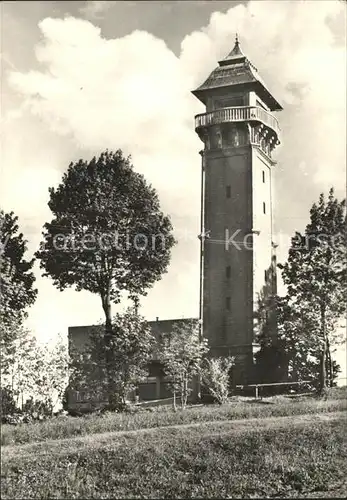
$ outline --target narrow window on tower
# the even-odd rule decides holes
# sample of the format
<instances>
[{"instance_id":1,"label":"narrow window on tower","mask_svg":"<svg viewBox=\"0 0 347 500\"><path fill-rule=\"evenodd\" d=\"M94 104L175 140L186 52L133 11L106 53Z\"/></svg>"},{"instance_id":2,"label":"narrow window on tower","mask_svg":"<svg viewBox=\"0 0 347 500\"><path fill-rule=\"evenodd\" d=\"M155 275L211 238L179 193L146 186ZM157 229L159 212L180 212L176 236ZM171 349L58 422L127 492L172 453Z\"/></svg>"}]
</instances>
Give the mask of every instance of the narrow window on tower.
<instances>
[{"instance_id":1,"label":"narrow window on tower","mask_svg":"<svg viewBox=\"0 0 347 500\"><path fill-rule=\"evenodd\" d=\"M226 197L229 198L231 197L231 187L232 186L228 185L226 187Z\"/></svg>"},{"instance_id":2,"label":"narrow window on tower","mask_svg":"<svg viewBox=\"0 0 347 500\"><path fill-rule=\"evenodd\" d=\"M231 268L232 267L228 266L226 268L226 278L229 279L230 279L231 275Z\"/></svg>"},{"instance_id":3,"label":"narrow window on tower","mask_svg":"<svg viewBox=\"0 0 347 500\"><path fill-rule=\"evenodd\" d=\"M229 312L231 308L231 302L230 297L226 297L226 308Z\"/></svg>"},{"instance_id":4,"label":"narrow window on tower","mask_svg":"<svg viewBox=\"0 0 347 500\"><path fill-rule=\"evenodd\" d=\"M264 201L263 204L263 213L266 214L266 205Z\"/></svg>"},{"instance_id":5,"label":"narrow window on tower","mask_svg":"<svg viewBox=\"0 0 347 500\"><path fill-rule=\"evenodd\" d=\"M265 183L265 171L262 171L262 182Z\"/></svg>"}]
</instances>

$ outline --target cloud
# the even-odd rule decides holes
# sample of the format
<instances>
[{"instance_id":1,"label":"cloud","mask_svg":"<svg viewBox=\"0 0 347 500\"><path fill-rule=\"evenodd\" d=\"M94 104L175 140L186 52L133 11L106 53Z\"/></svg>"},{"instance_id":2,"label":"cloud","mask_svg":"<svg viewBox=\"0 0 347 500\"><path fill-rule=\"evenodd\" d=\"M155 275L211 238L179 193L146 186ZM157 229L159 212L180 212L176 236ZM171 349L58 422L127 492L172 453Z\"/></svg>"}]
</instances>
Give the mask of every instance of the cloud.
<instances>
[{"instance_id":1,"label":"cloud","mask_svg":"<svg viewBox=\"0 0 347 500\"><path fill-rule=\"evenodd\" d=\"M102 18L105 12L117 2L111 1L95 0L97 1L86 1L84 6L80 8L80 13L88 19L98 19Z\"/></svg>"},{"instance_id":2,"label":"cloud","mask_svg":"<svg viewBox=\"0 0 347 500\"><path fill-rule=\"evenodd\" d=\"M192 82L190 75L183 71L180 61L167 47L164 42L144 31L136 31L122 39L106 40L101 37L99 28L86 21L73 18L61 19L46 19L39 24L45 40L36 50L37 59L48 68L48 72L36 71L26 73L12 72L10 79L11 84L27 98L26 104L34 114L47 123L52 129L60 134L72 135L77 143L91 154L106 148L114 149L120 147L127 153L131 153L138 168L164 193L172 196L175 200L191 187L189 180L198 176L200 142L193 129L193 114L202 108L190 93ZM168 178L170 178L170 188L168 193Z\"/></svg>"},{"instance_id":3,"label":"cloud","mask_svg":"<svg viewBox=\"0 0 347 500\"><path fill-rule=\"evenodd\" d=\"M0 61L2 60L5 64L10 66L13 70L17 70L17 69L13 63L8 56L4 53L0 54Z\"/></svg>"},{"instance_id":4,"label":"cloud","mask_svg":"<svg viewBox=\"0 0 347 500\"><path fill-rule=\"evenodd\" d=\"M230 9L227 13L214 12L207 26L184 37L180 56L176 57L163 41L143 31L136 31L122 38L107 40L102 38L100 30L88 21L73 18L44 20L39 24L44 40L36 49L37 60L48 70L25 73L12 72L10 79L12 85L24 94L32 111L43 119L58 133L72 135L81 148L92 151L120 146L134 155L138 168L163 188L169 175L171 191L191 189L191 180L196 180L198 164L197 153L201 145L193 130L193 116L203 108L190 94L190 90L201 83L216 65L216 61L227 54L233 44L236 30L240 35L243 50L255 64L275 95L284 105L285 110L279 118L283 131L283 146L279 152L280 165L278 178L279 190L296 181L293 170L302 175L298 165L305 164L306 169L301 179L303 197L307 195L305 185L315 183L321 188L330 176L333 182L340 183L344 174L345 90L346 83L344 46L336 46L330 20L338 18L345 10L345 5L334 1L320 1L313 6L312 2L262 2L252 1L245 5L239 5ZM311 200L302 199L298 205L307 207ZM290 200L288 194L278 198L287 204ZM271 25L266 21L271 8ZM98 5L106 2L90 2Z\"/></svg>"}]
</instances>

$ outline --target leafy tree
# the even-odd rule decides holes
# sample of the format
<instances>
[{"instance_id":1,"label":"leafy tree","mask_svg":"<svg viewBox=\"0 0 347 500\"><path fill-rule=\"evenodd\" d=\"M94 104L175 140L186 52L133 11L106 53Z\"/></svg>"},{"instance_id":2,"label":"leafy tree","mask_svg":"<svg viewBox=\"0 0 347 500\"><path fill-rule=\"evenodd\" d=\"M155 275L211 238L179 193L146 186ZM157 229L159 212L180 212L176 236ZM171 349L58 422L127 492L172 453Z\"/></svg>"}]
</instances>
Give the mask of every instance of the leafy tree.
<instances>
[{"instance_id":1,"label":"leafy tree","mask_svg":"<svg viewBox=\"0 0 347 500\"><path fill-rule=\"evenodd\" d=\"M44 241L36 255L40 258L44 274L52 278L55 285L61 290L73 286L79 291L86 290L100 295L105 318L105 337L107 374L111 384L113 369L112 351L113 337L111 303L119 303L122 291L128 292L131 298L138 302L138 296L146 294L147 289L155 283L167 269L174 240L170 219L161 212L158 196L154 188L146 182L143 176L135 172L129 158L124 158L121 149L114 152L104 151L98 159L94 158L89 162L81 160L69 167L57 189L51 188L49 206L54 216L51 222L45 224L43 233ZM110 386L110 395L113 390Z\"/></svg>"},{"instance_id":2,"label":"leafy tree","mask_svg":"<svg viewBox=\"0 0 347 500\"><path fill-rule=\"evenodd\" d=\"M194 377L200 373L202 358L208 349L206 340L200 341L199 334L199 325L198 321L192 320L188 320L183 323L175 324L171 332L163 335L162 342L160 359L163 364L165 373L170 379L170 384L173 392L174 400L174 407L176 410L176 400L177 396L180 398L182 410L186 407L188 397L192 390L190 386Z\"/></svg>"},{"instance_id":3,"label":"leafy tree","mask_svg":"<svg viewBox=\"0 0 347 500\"><path fill-rule=\"evenodd\" d=\"M1 387L0 389L1 403L1 422L5 424L9 416L13 415L16 411L16 406L13 392L7 387Z\"/></svg>"},{"instance_id":4,"label":"leafy tree","mask_svg":"<svg viewBox=\"0 0 347 500\"><path fill-rule=\"evenodd\" d=\"M24 403L25 394L29 395L32 391L34 385L33 380L36 374L33 365L35 357L35 348L36 344L35 339L21 324L18 319L0 323L0 344L2 359L1 366L1 381L2 387L8 388L13 394L17 407L19 407Z\"/></svg>"},{"instance_id":5,"label":"leafy tree","mask_svg":"<svg viewBox=\"0 0 347 500\"><path fill-rule=\"evenodd\" d=\"M86 290L100 295L107 324L111 326L111 303L119 303L121 290L126 290L133 296L144 295L147 288L153 285L167 269L170 258L170 251L175 242L172 233L172 228L169 218L161 212L157 193L152 186L147 184L143 176L135 172L129 158L124 158L120 149L114 153L106 151L97 159L93 158L89 163L81 160L75 164L71 163L58 189L50 188L50 196L49 207L54 215L53 221L45 224L44 241L37 255L41 260L41 266L45 271L44 275L52 277L54 283L61 291L70 286L75 286L77 290Z\"/></svg>"},{"instance_id":6,"label":"leafy tree","mask_svg":"<svg viewBox=\"0 0 347 500\"><path fill-rule=\"evenodd\" d=\"M327 381L333 377L334 365L331 359L331 345L339 341L336 335L336 328L341 317L346 311L347 268L346 263L346 219L345 200L339 201L335 198L333 189L331 189L327 201L321 193L318 203L314 203L310 211L310 221L303 234L296 232L289 251L288 261L283 265L278 265L282 271L283 280L287 288L287 296L279 318L287 353L292 352L290 358L294 361L299 355L303 356L303 365L308 366L309 355L313 364L319 363L319 389L324 392L327 385Z\"/></svg>"},{"instance_id":7,"label":"leafy tree","mask_svg":"<svg viewBox=\"0 0 347 500\"><path fill-rule=\"evenodd\" d=\"M202 366L201 375L202 381L205 386L214 399L220 404L227 403L230 390L230 370L235 363L234 357L230 357L224 358L206 358Z\"/></svg>"},{"instance_id":8,"label":"leafy tree","mask_svg":"<svg viewBox=\"0 0 347 500\"><path fill-rule=\"evenodd\" d=\"M130 393L135 390L138 384L148 374L148 365L155 340L151 330L144 318L138 314L135 308L129 308L123 313L117 313L112 322L112 337L110 347L112 362L112 372L111 377L107 377L107 368L104 362L105 356L105 345L98 327L91 334L85 349L79 352L71 352L71 370L73 375L70 380L70 387L79 390L87 388L89 393L93 395L91 399L95 400L98 395L108 394L110 409L124 409ZM112 389L111 398L109 393Z\"/></svg>"},{"instance_id":9,"label":"leafy tree","mask_svg":"<svg viewBox=\"0 0 347 500\"><path fill-rule=\"evenodd\" d=\"M310 309L304 308L302 303L298 304L291 302L287 296L285 297L276 297L277 313L277 323L278 329L276 337L268 335L266 331L263 331L260 340L261 349L256 355L256 362L259 382L268 383L286 381L300 381L311 380L318 381L319 375L319 371L317 363L317 344L315 334L316 327L314 315ZM316 381L312 386L317 388Z\"/></svg>"},{"instance_id":10,"label":"leafy tree","mask_svg":"<svg viewBox=\"0 0 347 500\"><path fill-rule=\"evenodd\" d=\"M54 346L50 347L46 344L40 344L20 323L12 321L10 330L9 323L1 323L0 328L1 369L1 386L12 393L17 408L23 408L25 401L29 398L36 402L40 402L52 410L61 398L67 381L67 349L61 338Z\"/></svg>"},{"instance_id":11,"label":"leafy tree","mask_svg":"<svg viewBox=\"0 0 347 500\"><path fill-rule=\"evenodd\" d=\"M27 242L19 231L18 218L13 212L7 213L0 209L0 292L1 304L0 321L4 323L10 323L14 318L18 321L22 321L27 315L25 309L33 304L37 295L37 290L33 287L35 279L32 269L34 263L34 259L26 260L24 255L27 251Z\"/></svg>"},{"instance_id":12,"label":"leafy tree","mask_svg":"<svg viewBox=\"0 0 347 500\"><path fill-rule=\"evenodd\" d=\"M261 349L256 355L257 372L259 381L264 382L270 382L293 381L297 382L310 381L292 388L299 390L304 388L319 389L320 381L320 357L321 353L319 341L317 344L317 327L316 312L307 304L300 302L294 302L287 297L277 297L278 336L274 337L263 334L260 338ZM331 357L331 349L329 345L329 354L326 361L326 371L329 375L330 385L335 385L335 380L340 370L339 366ZM334 332L333 337L336 342L337 337ZM277 390L273 387L271 391Z\"/></svg>"},{"instance_id":13,"label":"leafy tree","mask_svg":"<svg viewBox=\"0 0 347 500\"><path fill-rule=\"evenodd\" d=\"M42 407L49 409L52 413L57 405L61 404L65 388L68 382L68 354L67 345L62 336L60 334L53 345L46 343L36 343L35 350L35 355L32 368L35 374L33 378L33 398L36 402L40 402Z\"/></svg>"}]
</instances>

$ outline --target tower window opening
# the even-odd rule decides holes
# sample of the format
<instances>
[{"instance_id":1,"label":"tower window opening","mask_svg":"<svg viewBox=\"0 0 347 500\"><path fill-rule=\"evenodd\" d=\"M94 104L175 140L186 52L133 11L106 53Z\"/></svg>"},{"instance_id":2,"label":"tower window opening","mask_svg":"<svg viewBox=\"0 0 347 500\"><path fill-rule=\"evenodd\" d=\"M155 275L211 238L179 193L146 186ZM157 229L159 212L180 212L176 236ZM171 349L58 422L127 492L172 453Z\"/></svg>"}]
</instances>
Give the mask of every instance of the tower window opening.
<instances>
[{"instance_id":1,"label":"tower window opening","mask_svg":"<svg viewBox=\"0 0 347 500\"><path fill-rule=\"evenodd\" d=\"M266 214L266 205L264 201L263 204L263 213Z\"/></svg>"},{"instance_id":2,"label":"tower window opening","mask_svg":"<svg viewBox=\"0 0 347 500\"><path fill-rule=\"evenodd\" d=\"M262 174L262 182L265 183L265 172L263 169Z\"/></svg>"},{"instance_id":3,"label":"tower window opening","mask_svg":"<svg viewBox=\"0 0 347 500\"><path fill-rule=\"evenodd\" d=\"M231 308L231 301L230 297L226 297L226 308L229 312Z\"/></svg>"},{"instance_id":4,"label":"tower window opening","mask_svg":"<svg viewBox=\"0 0 347 500\"><path fill-rule=\"evenodd\" d=\"M226 269L226 278L229 279L230 279L231 275L231 266L227 266Z\"/></svg>"},{"instance_id":5,"label":"tower window opening","mask_svg":"<svg viewBox=\"0 0 347 500\"><path fill-rule=\"evenodd\" d=\"M229 198L231 197L231 186L229 185L227 186L226 187L226 197Z\"/></svg>"},{"instance_id":6,"label":"tower window opening","mask_svg":"<svg viewBox=\"0 0 347 500\"><path fill-rule=\"evenodd\" d=\"M244 96L237 96L233 97L220 99L214 101L214 109L218 109L232 107L240 107L245 105L245 100Z\"/></svg>"}]
</instances>

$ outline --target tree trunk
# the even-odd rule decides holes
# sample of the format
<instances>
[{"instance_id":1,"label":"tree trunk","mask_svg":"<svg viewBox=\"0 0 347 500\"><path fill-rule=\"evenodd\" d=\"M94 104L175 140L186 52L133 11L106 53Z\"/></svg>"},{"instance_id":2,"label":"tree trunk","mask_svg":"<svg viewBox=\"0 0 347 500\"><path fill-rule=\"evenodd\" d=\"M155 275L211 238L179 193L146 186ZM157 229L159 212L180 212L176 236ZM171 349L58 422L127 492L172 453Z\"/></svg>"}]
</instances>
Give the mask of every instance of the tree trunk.
<instances>
[{"instance_id":1,"label":"tree trunk","mask_svg":"<svg viewBox=\"0 0 347 500\"><path fill-rule=\"evenodd\" d=\"M112 325L111 306L109 293L107 293L101 297L102 301L102 305L105 315L105 331L104 335L105 349L105 359L107 382L107 391L109 410L115 410L118 402L118 398L116 393L116 389L113 378L112 359L113 359L112 352Z\"/></svg>"},{"instance_id":2,"label":"tree trunk","mask_svg":"<svg viewBox=\"0 0 347 500\"><path fill-rule=\"evenodd\" d=\"M188 394L188 378L186 378L184 384L184 408L185 408L187 404Z\"/></svg>"},{"instance_id":3,"label":"tree trunk","mask_svg":"<svg viewBox=\"0 0 347 500\"><path fill-rule=\"evenodd\" d=\"M110 300L108 295L104 295L106 296L102 296L102 305L105 315L105 333L109 333L112 332L112 326L111 307Z\"/></svg>"},{"instance_id":4,"label":"tree trunk","mask_svg":"<svg viewBox=\"0 0 347 500\"><path fill-rule=\"evenodd\" d=\"M327 386L326 359L327 361L327 346L326 329L325 306L321 304L321 334L322 350L321 354L320 373L320 394L324 394L326 392Z\"/></svg>"},{"instance_id":5,"label":"tree trunk","mask_svg":"<svg viewBox=\"0 0 347 500\"><path fill-rule=\"evenodd\" d=\"M138 315L139 307L139 299L136 295L133 299L134 307L135 314Z\"/></svg>"},{"instance_id":6,"label":"tree trunk","mask_svg":"<svg viewBox=\"0 0 347 500\"><path fill-rule=\"evenodd\" d=\"M329 380L328 385L330 387L334 386L333 385L333 361L331 355L330 344L328 336L327 337L327 371Z\"/></svg>"},{"instance_id":7,"label":"tree trunk","mask_svg":"<svg viewBox=\"0 0 347 500\"><path fill-rule=\"evenodd\" d=\"M177 411L176 398L176 390L174 387L173 392L173 408L175 412Z\"/></svg>"}]
</instances>

